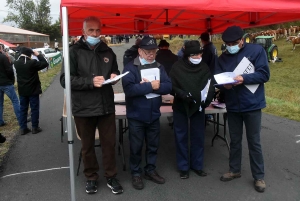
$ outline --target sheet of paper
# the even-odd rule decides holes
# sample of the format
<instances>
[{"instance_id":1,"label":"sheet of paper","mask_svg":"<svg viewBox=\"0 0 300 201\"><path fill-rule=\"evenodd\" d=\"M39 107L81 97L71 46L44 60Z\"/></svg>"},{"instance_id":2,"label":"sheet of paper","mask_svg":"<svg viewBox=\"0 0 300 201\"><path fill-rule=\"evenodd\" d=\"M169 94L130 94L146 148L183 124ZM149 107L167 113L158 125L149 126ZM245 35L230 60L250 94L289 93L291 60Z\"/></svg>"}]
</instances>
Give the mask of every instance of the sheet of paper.
<instances>
[{"instance_id":1,"label":"sheet of paper","mask_svg":"<svg viewBox=\"0 0 300 201\"><path fill-rule=\"evenodd\" d=\"M103 85L108 84L114 82L118 80L129 73L129 71L126 72L117 76L112 79L108 79L104 81Z\"/></svg>"},{"instance_id":2,"label":"sheet of paper","mask_svg":"<svg viewBox=\"0 0 300 201\"><path fill-rule=\"evenodd\" d=\"M235 83L236 81L232 78L236 77L236 74L233 72L225 72L221 73L214 75L214 77L218 85L229 84Z\"/></svg>"},{"instance_id":3,"label":"sheet of paper","mask_svg":"<svg viewBox=\"0 0 300 201\"><path fill-rule=\"evenodd\" d=\"M147 69L144 69L140 71L142 80L144 78L150 81L150 82L154 80L160 80L160 72L159 68L151 68ZM153 93L150 93L145 95L147 99L156 98L154 97L158 97L161 95Z\"/></svg>"},{"instance_id":4,"label":"sheet of paper","mask_svg":"<svg viewBox=\"0 0 300 201\"><path fill-rule=\"evenodd\" d=\"M255 68L253 64L245 57L244 57L238 65L233 72L237 75L248 74L253 73L255 72ZM259 85L260 84L255 84L251 85L245 85L252 93L256 93L255 92L257 89Z\"/></svg>"}]
</instances>

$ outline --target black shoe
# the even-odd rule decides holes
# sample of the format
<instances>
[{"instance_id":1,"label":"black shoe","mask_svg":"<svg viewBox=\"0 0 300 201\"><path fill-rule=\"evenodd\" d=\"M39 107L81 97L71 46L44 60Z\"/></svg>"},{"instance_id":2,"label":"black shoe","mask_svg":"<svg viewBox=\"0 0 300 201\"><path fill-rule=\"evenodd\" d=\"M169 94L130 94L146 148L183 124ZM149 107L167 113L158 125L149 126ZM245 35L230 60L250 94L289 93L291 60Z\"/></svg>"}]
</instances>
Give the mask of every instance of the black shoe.
<instances>
[{"instance_id":1,"label":"black shoe","mask_svg":"<svg viewBox=\"0 0 300 201\"><path fill-rule=\"evenodd\" d=\"M0 123L0 127L2 127L8 124L4 122L1 124Z\"/></svg>"},{"instance_id":2,"label":"black shoe","mask_svg":"<svg viewBox=\"0 0 300 201\"><path fill-rule=\"evenodd\" d=\"M32 128L32 134L36 134L42 131L43 130L39 127L35 128Z\"/></svg>"},{"instance_id":3,"label":"black shoe","mask_svg":"<svg viewBox=\"0 0 300 201\"><path fill-rule=\"evenodd\" d=\"M108 178L107 181L107 185L112 191L112 193L117 194L119 194L123 193L123 189L121 185L119 184L118 180L114 177L110 178Z\"/></svg>"},{"instance_id":4,"label":"black shoe","mask_svg":"<svg viewBox=\"0 0 300 201\"><path fill-rule=\"evenodd\" d=\"M144 183L143 185L142 177L140 176L132 176L132 184L135 189L140 190L144 188Z\"/></svg>"},{"instance_id":5,"label":"black shoe","mask_svg":"<svg viewBox=\"0 0 300 201\"><path fill-rule=\"evenodd\" d=\"M198 170L192 169L197 175L203 177L207 176L207 173L202 170Z\"/></svg>"},{"instance_id":6,"label":"black shoe","mask_svg":"<svg viewBox=\"0 0 300 201\"><path fill-rule=\"evenodd\" d=\"M181 170L180 173L180 178L183 179L188 179L189 177L189 171L185 171Z\"/></svg>"},{"instance_id":7,"label":"black shoe","mask_svg":"<svg viewBox=\"0 0 300 201\"><path fill-rule=\"evenodd\" d=\"M151 172L153 173L149 173L145 172L145 174L144 178L148 180L150 180L158 184L163 184L165 183L165 179L159 175L158 174L156 171Z\"/></svg>"},{"instance_id":8,"label":"black shoe","mask_svg":"<svg viewBox=\"0 0 300 201\"><path fill-rule=\"evenodd\" d=\"M20 135L24 135L30 132L31 132L31 130L27 128L23 129L19 129L21 130L19 131Z\"/></svg>"},{"instance_id":9,"label":"black shoe","mask_svg":"<svg viewBox=\"0 0 300 201\"><path fill-rule=\"evenodd\" d=\"M87 180L86 185L86 193L89 194L93 194L97 192L97 181L95 180Z\"/></svg>"},{"instance_id":10,"label":"black shoe","mask_svg":"<svg viewBox=\"0 0 300 201\"><path fill-rule=\"evenodd\" d=\"M6 137L4 136L0 133L0 143L4 143L6 141Z\"/></svg>"}]
</instances>

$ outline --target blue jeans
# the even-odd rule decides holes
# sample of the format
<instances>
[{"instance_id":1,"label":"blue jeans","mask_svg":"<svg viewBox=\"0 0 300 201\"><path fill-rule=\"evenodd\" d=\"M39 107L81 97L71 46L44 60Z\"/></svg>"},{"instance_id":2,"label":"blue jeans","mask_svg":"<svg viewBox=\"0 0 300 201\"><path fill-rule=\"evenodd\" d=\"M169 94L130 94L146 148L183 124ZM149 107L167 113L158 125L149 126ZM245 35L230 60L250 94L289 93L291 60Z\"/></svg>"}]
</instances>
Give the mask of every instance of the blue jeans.
<instances>
[{"instance_id":1,"label":"blue jeans","mask_svg":"<svg viewBox=\"0 0 300 201\"><path fill-rule=\"evenodd\" d=\"M129 134L130 148L130 162L131 174L134 176L139 176L142 172L142 168L141 170L140 165L142 158L142 151L144 140L146 145L146 150L145 155L146 165L144 168L144 172L152 173L156 168L157 153L159 144L160 130L160 123L159 119L158 119L151 123L146 123L132 119L128 119Z\"/></svg>"},{"instance_id":2,"label":"blue jeans","mask_svg":"<svg viewBox=\"0 0 300 201\"><path fill-rule=\"evenodd\" d=\"M176 151L177 165L179 170L186 171L190 169L201 170L203 169L204 151L205 129L205 111L200 112L198 111L194 113L190 118L185 114L175 110L173 111L174 129L175 138L176 144ZM190 129L190 152L189 149L189 139L188 141L189 135L189 127ZM190 119L190 124L189 122Z\"/></svg>"},{"instance_id":3,"label":"blue jeans","mask_svg":"<svg viewBox=\"0 0 300 201\"><path fill-rule=\"evenodd\" d=\"M31 118L32 128L38 128L39 126L39 110L40 106L39 93L38 95L26 96L20 96L20 125L21 129L26 129L27 127L27 118L29 105L30 103L31 113Z\"/></svg>"},{"instance_id":4,"label":"blue jeans","mask_svg":"<svg viewBox=\"0 0 300 201\"><path fill-rule=\"evenodd\" d=\"M6 94L10 99L13 105L14 111L14 112L19 123L20 125L20 105L19 100L14 88L14 85L8 85L4 86L0 86L0 125L4 123L3 116L4 97L4 94Z\"/></svg>"},{"instance_id":5,"label":"blue jeans","mask_svg":"<svg viewBox=\"0 0 300 201\"><path fill-rule=\"evenodd\" d=\"M234 173L241 172L242 148L243 127L243 123L245 124L247 141L248 143L249 154L251 170L253 178L257 180L260 179L264 179L264 163L260 141L261 119L261 110L254 110L256 111L243 112L239 113L233 112L228 112L228 123L230 136L231 140L230 145L230 162L229 160L230 172Z\"/></svg>"}]
</instances>

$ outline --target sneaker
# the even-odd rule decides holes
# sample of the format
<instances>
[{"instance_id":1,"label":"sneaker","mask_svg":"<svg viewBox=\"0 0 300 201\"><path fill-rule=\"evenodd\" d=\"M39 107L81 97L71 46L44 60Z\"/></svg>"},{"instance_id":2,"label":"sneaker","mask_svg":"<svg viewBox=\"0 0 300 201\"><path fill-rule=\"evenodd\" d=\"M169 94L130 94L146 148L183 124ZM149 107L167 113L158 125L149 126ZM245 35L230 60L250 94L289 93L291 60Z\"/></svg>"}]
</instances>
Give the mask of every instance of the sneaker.
<instances>
[{"instance_id":1,"label":"sneaker","mask_svg":"<svg viewBox=\"0 0 300 201\"><path fill-rule=\"evenodd\" d=\"M31 132L31 130L27 128L23 129L19 129L21 130L19 131L20 135L24 135L30 132Z\"/></svg>"},{"instance_id":2,"label":"sneaker","mask_svg":"<svg viewBox=\"0 0 300 201\"><path fill-rule=\"evenodd\" d=\"M108 178L107 181L107 185L112 191L112 193L117 194L119 194L123 193L123 189L121 185L119 184L118 180L114 177L110 178Z\"/></svg>"},{"instance_id":3,"label":"sneaker","mask_svg":"<svg viewBox=\"0 0 300 201\"><path fill-rule=\"evenodd\" d=\"M35 128L32 128L32 134L36 134L42 131L43 130L39 127Z\"/></svg>"},{"instance_id":4,"label":"sneaker","mask_svg":"<svg viewBox=\"0 0 300 201\"><path fill-rule=\"evenodd\" d=\"M223 174L220 179L222 181L230 181L236 178L240 178L241 177L241 173L235 173L230 172Z\"/></svg>"},{"instance_id":5,"label":"sneaker","mask_svg":"<svg viewBox=\"0 0 300 201\"><path fill-rule=\"evenodd\" d=\"M156 171L151 172L153 173L149 173L145 172L145 174L144 178L148 180L150 180L158 184L163 184L165 183L165 179L159 175L158 174Z\"/></svg>"},{"instance_id":6,"label":"sneaker","mask_svg":"<svg viewBox=\"0 0 300 201\"><path fill-rule=\"evenodd\" d=\"M93 194L97 192L97 181L95 180L87 180L86 185L86 193L89 194Z\"/></svg>"},{"instance_id":7,"label":"sneaker","mask_svg":"<svg viewBox=\"0 0 300 201\"><path fill-rule=\"evenodd\" d=\"M140 190L144 188L144 183L143 185L142 177L140 176L132 176L132 184L135 189Z\"/></svg>"},{"instance_id":8,"label":"sneaker","mask_svg":"<svg viewBox=\"0 0 300 201\"><path fill-rule=\"evenodd\" d=\"M254 180L254 187L256 191L261 192L261 193L265 191L266 185L264 180L262 179L257 179L259 180Z\"/></svg>"},{"instance_id":9,"label":"sneaker","mask_svg":"<svg viewBox=\"0 0 300 201\"><path fill-rule=\"evenodd\" d=\"M180 178L183 179L188 179L189 177L189 171L185 171L181 170L180 173Z\"/></svg>"}]
</instances>

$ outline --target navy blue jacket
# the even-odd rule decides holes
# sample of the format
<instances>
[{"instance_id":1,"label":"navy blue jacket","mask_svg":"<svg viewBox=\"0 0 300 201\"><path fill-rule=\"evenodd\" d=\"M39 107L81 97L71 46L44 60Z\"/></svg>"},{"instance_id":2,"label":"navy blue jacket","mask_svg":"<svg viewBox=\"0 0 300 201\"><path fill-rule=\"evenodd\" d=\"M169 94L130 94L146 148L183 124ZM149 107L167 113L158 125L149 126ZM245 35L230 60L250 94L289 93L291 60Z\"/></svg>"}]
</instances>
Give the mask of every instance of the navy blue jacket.
<instances>
[{"instance_id":1,"label":"navy blue jacket","mask_svg":"<svg viewBox=\"0 0 300 201\"><path fill-rule=\"evenodd\" d=\"M214 46L212 42L209 42L209 43L203 46L203 48L202 61L207 64L210 69L210 71L213 75L214 74L216 62L217 62L218 56L216 47Z\"/></svg>"},{"instance_id":2,"label":"navy blue jacket","mask_svg":"<svg viewBox=\"0 0 300 201\"><path fill-rule=\"evenodd\" d=\"M147 123L151 123L156 120L161 116L160 109L162 102L161 96L154 98L148 99L144 96L150 93L154 93L162 95L168 94L171 92L172 86L170 78L167 75L163 66L157 62L152 64L142 65L141 64L137 56L133 61L129 62L124 68L123 73L129 71L130 73L123 77L122 80L123 89L125 94L127 119L128 118L136 120ZM150 82L140 83L142 79L140 72L141 67L143 69L156 68L160 68L160 88L157 90L153 90Z\"/></svg>"},{"instance_id":3,"label":"navy blue jacket","mask_svg":"<svg viewBox=\"0 0 300 201\"><path fill-rule=\"evenodd\" d=\"M243 84L235 86L231 89L228 90L224 88L221 89L225 91L225 100L227 111L234 112L244 112L251 111L264 108L266 105L264 87L264 83L268 81L270 76L270 71L269 69L267 56L265 51L261 45L244 43L244 46L240 49L238 53L234 54L229 54L227 51L221 54L218 60L216 67L215 74L226 72L233 72L236 67L245 56L255 67L255 72L250 74L243 74L242 76L244 80ZM254 94L244 85L250 85L253 84L260 84Z\"/></svg>"}]
</instances>

